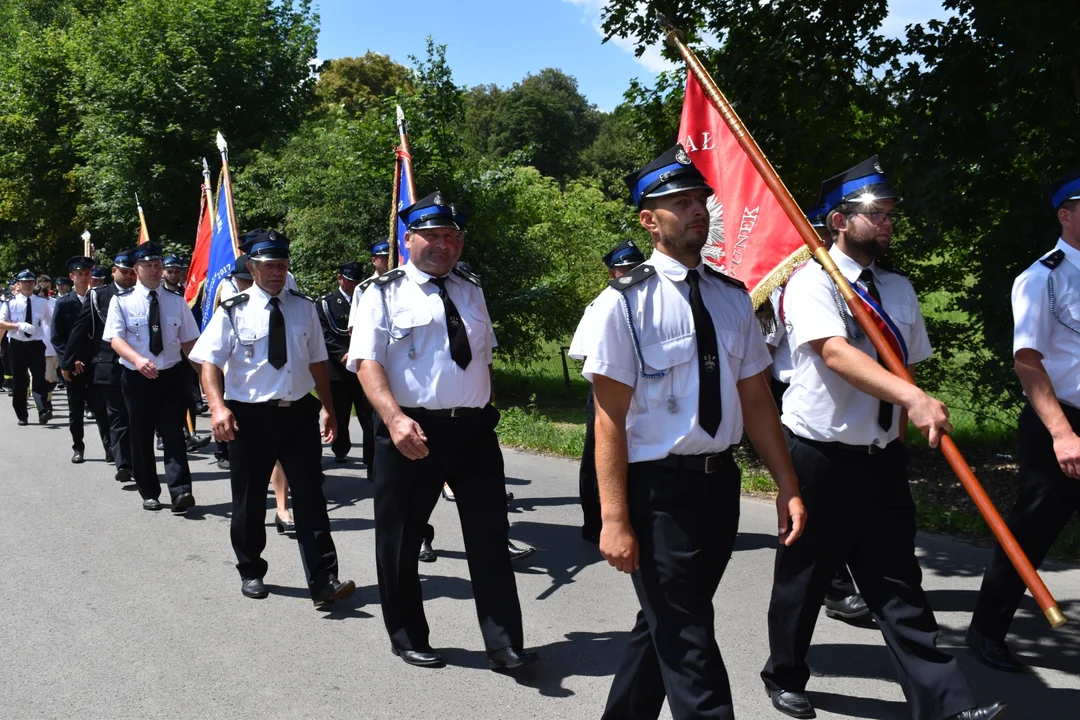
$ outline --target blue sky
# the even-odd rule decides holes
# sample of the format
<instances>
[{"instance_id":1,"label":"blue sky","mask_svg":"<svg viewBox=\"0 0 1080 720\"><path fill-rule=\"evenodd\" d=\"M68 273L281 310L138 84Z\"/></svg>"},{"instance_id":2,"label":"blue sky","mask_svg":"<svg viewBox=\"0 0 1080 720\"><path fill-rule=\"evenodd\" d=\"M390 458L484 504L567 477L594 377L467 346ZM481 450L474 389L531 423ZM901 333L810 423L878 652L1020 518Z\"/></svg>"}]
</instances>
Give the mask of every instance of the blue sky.
<instances>
[{"instance_id":1,"label":"blue sky","mask_svg":"<svg viewBox=\"0 0 1080 720\"><path fill-rule=\"evenodd\" d=\"M622 101L622 96L633 77L649 83L667 64L656 48L650 48L642 58L635 58L630 44L620 40L603 44L598 20L605 0L411 0L407 2L380 0L317 0L321 23L318 52L321 59L362 55L369 49L389 56L396 61L409 66L408 55L424 56L427 35L448 46L447 55L456 83L469 86L493 83L504 87L544 68L553 66L577 78L581 92L602 110L611 110ZM944 15L940 0L890 0L890 14L883 29L891 34L899 34L906 24Z\"/></svg>"}]
</instances>

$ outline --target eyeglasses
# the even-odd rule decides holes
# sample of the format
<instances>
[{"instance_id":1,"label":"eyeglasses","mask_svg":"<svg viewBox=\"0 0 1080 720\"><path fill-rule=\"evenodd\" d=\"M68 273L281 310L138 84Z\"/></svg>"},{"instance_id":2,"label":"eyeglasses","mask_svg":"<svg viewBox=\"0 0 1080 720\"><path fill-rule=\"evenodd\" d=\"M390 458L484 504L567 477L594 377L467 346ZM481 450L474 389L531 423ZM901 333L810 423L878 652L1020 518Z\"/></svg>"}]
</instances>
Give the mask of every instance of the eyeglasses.
<instances>
[{"instance_id":1,"label":"eyeglasses","mask_svg":"<svg viewBox=\"0 0 1080 720\"><path fill-rule=\"evenodd\" d=\"M862 216L868 219L871 224L876 226L881 225L888 219L891 224L895 224L898 218L898 214L894 211L885 212L883 211L865 213L861 212L854 213Z\"/></svg>"}]
</instances>

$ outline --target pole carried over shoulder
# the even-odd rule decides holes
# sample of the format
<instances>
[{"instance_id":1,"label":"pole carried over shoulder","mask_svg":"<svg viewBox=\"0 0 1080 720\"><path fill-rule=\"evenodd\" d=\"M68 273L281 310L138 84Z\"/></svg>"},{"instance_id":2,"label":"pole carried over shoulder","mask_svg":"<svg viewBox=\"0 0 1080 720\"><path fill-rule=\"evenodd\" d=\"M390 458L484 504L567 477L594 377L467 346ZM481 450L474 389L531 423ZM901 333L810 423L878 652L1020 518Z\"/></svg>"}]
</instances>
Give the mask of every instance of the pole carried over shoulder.
<instances>
[{"instance_id":1,"label":"pole carried over shoulder","mask_svg":"<svg viewBox=\"0 0 1080 720\"><path fill-rule=\"evenodd\" d=\"M678 50L690 72L696 79L786 213L815 258L829 275L863 331L871 341L879 356L894 375L914 385L913 379L838 268L807 219L722 92L696 55L688 48L675 27L663 15L657 15L667 35L667 41ZM1067 621L1053 597L1010 531L951 437L944 435L939 444L941 451L1045 615L1052 627L1059 627Z\"/></svg>"}]
</instances>

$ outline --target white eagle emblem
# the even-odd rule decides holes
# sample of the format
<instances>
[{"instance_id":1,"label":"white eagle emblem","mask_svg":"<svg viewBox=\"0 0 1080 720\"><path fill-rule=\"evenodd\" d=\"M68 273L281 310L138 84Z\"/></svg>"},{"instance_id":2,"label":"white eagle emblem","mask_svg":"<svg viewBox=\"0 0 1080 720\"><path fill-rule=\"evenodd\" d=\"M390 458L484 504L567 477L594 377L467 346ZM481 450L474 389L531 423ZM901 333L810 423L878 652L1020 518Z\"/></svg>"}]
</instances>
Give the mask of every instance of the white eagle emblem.
<instances>
[{"instance_id":1,"label":"white eagle emblem","mask_svg":"<svg viewBox=\"0 0 1080 720\"><path fill-rule=\"evenodd\" d=\"M876 172L879 173L883 173L883 169L880 163L881 162L875 161L874 166L873 166Z\"/></svg>"},{"instance_id":2,"label":"white eagle emblem","mask_svg":"<svg viewBox=\"0 0 1080 720\"><path fill-rule=\"evenodd\" d=\"M680 146L676 151L675 158L677 162L683 165L690 165L691 161L684 149Z\"/></svg>"},{"instance_id":3,"label":"white eagle emblem","mask_svg":"<svg viewBox=\"0 0 1080 720\"><path fill-rule=\"evenodd\" d=\"M619 278L619 283L622 284L628 284L631 282L632 278L628 276L624 276Z\"/></svg>"},{"instance_id":4,"label":"white eagle emblem","mask_svg":"<svg viewBox=\"0 0 1080 720\"><path fill-rule=\"evenodd\" d=\"M441 193L436 193L433 201L435 205L440 206L444 205L444 202Z\"/></svg>"},{"instance_id":5,"label":"white eagle emblem","mask_svg":"<svg viewBox=\"0 0 1080 720\"><path fill-rule=\"evenodd\" d=\"M710 373L715 371L717 367L717 357L714 355L706 354L703 359L703 363L706 371Z\"/></svg>"},{"instance_id":6,"label":"white eagle emblem","mask_svg":"<svg viewBox=\"0 0 1080 720\"><path fill-rule=\"evenodd\" d=\"M722 201L717 194L712 194L707 201L707 208L710 218L709 230L706 243L701 252L704 259L717 270L726 274L724 259L725 255L724 248L724 227Z\"/></svg>"}]
</instances>

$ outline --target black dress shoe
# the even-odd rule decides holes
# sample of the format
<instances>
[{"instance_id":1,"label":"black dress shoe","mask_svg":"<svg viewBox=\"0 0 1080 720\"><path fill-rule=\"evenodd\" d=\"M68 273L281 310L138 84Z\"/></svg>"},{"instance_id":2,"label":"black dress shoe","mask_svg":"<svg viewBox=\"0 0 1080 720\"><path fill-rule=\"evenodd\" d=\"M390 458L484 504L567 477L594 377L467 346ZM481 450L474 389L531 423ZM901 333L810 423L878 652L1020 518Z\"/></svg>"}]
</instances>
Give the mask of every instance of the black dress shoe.
<instances>
[{"instance_id":1,"label":"black dress shoe","mask_svg":"<svg viewBox=\"0 0 1080 720\"><path fill-rule=\"evenodd\" d=\"M278 534L295 534L296 530L295 522L292 520L286 521L282 520L275 510L274 523L277 529Z\"/></svg>"},{"instance_id":2,"label":"black dress shoe","mask_svg":"<svg viewBox=\"0 0 1080 720\"><path fill-rule=\"evenodd\" d=\"M423 538L418 557L418 561L426 563L433 563L437 561L438 557L432 546L431 541L426 538Z\"/></svg>"},{"instance_id":3,"label":"black dress shoe","mask_svg":"<svg viewBox=\"0 0 1080 720\"><path fill-rule=\"evenodd\" d=\"M506 496L506 500L508 503L514 500L514 493L510 492L506 492L505 494Z\"/></svg>"},{"instance_id":4,"label":"black dress shoe","mask_svg":"<svg viewBox=\"0 0 1080 720\"><path fill-rule=\"evenodd\" d=\"M816 718L816 713L805 692L798 692L766 689L772 701L773 707L791 717L800 719L809 718Z\"/></svg>"},{"instance_id":5,"label":"black dress shoe","mask_svg":"<svg viewBox=\"0 0 1080 720\"><path fill-rule=\"evenodd\" d=\"M133 481L131 469L126 467L119 467L115 475L115 480L122 483L128 483Z\"/></svg>"},{"instance_id":6,"label":"black dress shoe","mask_svg":"<svg viewBox=\"0 0 1080 720\"><path fill-rule=\"evenodd\" d=\"M510 646L488 653L489 665L489 669L496 671L502 671L513 670L539 661L539 655L534 652L528 652L516 649Z\"/></svg>"},{"instance_id":7,"label":"black dress shoe","mask_svg":"<svg viewBox=\"0 0 1080 720\"><path fill-rule=\"evenodd\" d=\"M994 705L971 709L950 717L946 720L997 720L1005 717L1007 706L1002 703L995 703Z\"/></svg>"},{"instance_id":8,"label":"black dress shoe","mask_svg":"<svg viewBox=\"0 0 1080 720\"><path fill-rule=\"evenodd\" d=\"M142 503L143 510L154 511L159 511L164 507L157 499L153 498L144 499Z\"/></svg>"},{"instance_id":9,"label":"black dress shoe","mask_svg":"<svg viewBox=\"0 0 1080 720\"><path fill-rule=\"evenodd\" d=\"M977 658L985 665L996 670L1013 673L1021 673L1025 671L1025 666L1018 661L1012 654L1004 641L994 640L987 637L970 625L965 638L965 644L975 652Z\"/></svg>"},{"instance_id":10,"label":"black dress shoe","mask_svg":"<svg viewBox=\"0 0 1080 720\"><path fill-rule=\"evenodd\" d=\"M190 493L182 493L174 499L171 511L175 514L185 514L189 508L194 507L196 503L192 494Z\"/></svg>"},{"instance_id":11,"label":"black dress shoe","mask_svg":"<svg viewBox=\"0 0 1080 720\"><path fill-rule=\"evenodd\" d=\"M194 433L187 438L186 445L187 452L191 453L208 446L212 438L210 435L206 434Z\"/></svg>"},{"instance_id":12,"label":"black dress shoe","mask_svg":"<svg viewBox=\"0 0 1080 720\"><path fill-rule=\"evenodd\" d=\"M230 459L226 458L219 458L216 462L218 468L227 471L231 469Z\"/></svg>"},{"instance_id":13,"label":"black dress shoe","mask_svg":"<svg viewBox=\"0 0 1080 720\"><path fill-rule=\"evenodd\" d=\"M17 424L20 426L27 426L28 424L28 419L22 418L20 419L19 419Z\"/></svg>"},{"instance_id":14,"label":"black dress shoe","mask_svg":"<svg viewBox=\"0 0 1080 720\"><path fill-rule=\"evenodd\" d=\"M84 461L84 456L83 451L75 450L71 458L71 463L76 464L82 464Z\"/></svg>"},{"instance_id":15,"label":"black dress shoe","mask_svg":"<svg viewBox=\"0 0 1080 720\"><path fill-rule=\"evenodd\" d=\"M49 422L53 417L53 413L51 409L47 409L39 414L38 419L39 424L45 424Z\"/></svg>"},{"instance_id":16,"label":"black dress shoe","mask_svg":"<svg viewBox=\"0 0 1080 720\"><path fill-rule=\"evenodd\" d=\"M339 464L344 464L349 462L349 459L347 455L335 455L334 461Z\"/></svg>"},{"instance_id":17,"label":"black dress shoe","mask_svg":"<svg viewBox=\"0 0 1080 720\"><path fill-rule=\"evenodd\" d=\"M242 594L246 597L254 599L265 599L270 594L262 580L258 578L242 579Z\"/></svg>"},{"instance_id":18,"label":"black dress shoe","mask_svg":"<svg viewBox=\"0 0 1080 720\"><path fill-rule=\"evenodd\" d=\"M870 612L861 594L855 593L838 599L826 597L824 604L827 617L848 621L858 620L869 616Z\"/></svg>"},{"instance_id":19,"label":"black dress shoe","mask_svg":"<svg viewBox=\"0 0 1080 720\"><path fill-rule=\"evenodd\" d=\"M354 593L356 587L354 582L350 580L343 582L334 579L313 597L313 603L316 608L326 607L336 601L348 598Z\"/></svg>"},{"instance_id":20,"label":"black dress shoe","mask_svg":"<svg viewBox=\"0 0 1080 720\"><path fill-rule=\"evenodd\" d=\"M445 667L445 662L440 654L430 649L424 650L401 650L392 646L392 650L393 654L399 657L408 664L419 667L436 668L440 668Z\"/></svg>"},{"instance_id":21,"label":"black dress shoe","mask_svg":"<svg viewBox=\"0 0 1080 720\"><path fill-rule=\"evenodd\" d=\"M535 548L530 547L522 548L515 546L512 542L508 541L508 548L511 559L513 561L519 560L530 556L535 553Z\"/></svg>"}]
</instances>

